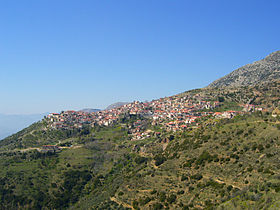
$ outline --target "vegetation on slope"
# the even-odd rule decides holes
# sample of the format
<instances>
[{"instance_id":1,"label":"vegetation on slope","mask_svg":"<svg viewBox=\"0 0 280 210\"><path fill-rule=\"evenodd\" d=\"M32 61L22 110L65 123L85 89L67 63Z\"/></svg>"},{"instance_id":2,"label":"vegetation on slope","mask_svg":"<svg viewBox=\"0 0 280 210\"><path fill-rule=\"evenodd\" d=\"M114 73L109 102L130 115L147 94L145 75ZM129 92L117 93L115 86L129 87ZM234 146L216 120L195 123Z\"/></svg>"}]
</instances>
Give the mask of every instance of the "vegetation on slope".
<instances>
[{"instance_id":1,"label":"vegetation on slope","mask_svg":"<svg viewBox=\"0 0 280 210\"><path fill-rule=\"evenodd\" d=\"M279 104L279 82L274 82L268 85L260 85L256 87L217 90L211 89L194 90L183 94L206 94L209 99L222 101L222 106L213 111L228 110L238 108L240 104L249 102L265 107L267 111L250 113L239 115L232 119L215 119L207 117L201 119L198 127L184 131L174 133L152 125L147 121L146 129L152 130L152 135L144 140L132 141L129 136L129 128L131 124L139 119L144 120L141 116L122 116L118 123L110 127L85 127L80 129L66 130L46 129L45 121L39 122L24 130L0 142L0 209L203 209L230 209L238 207L261 209L278 208L280 197L280 169L279 165L280 127L279 117L272 117L272 112ZM46 144L55 144L64 148L59 152L40 152L35 149Z\"/></svg>"}]
</instances>

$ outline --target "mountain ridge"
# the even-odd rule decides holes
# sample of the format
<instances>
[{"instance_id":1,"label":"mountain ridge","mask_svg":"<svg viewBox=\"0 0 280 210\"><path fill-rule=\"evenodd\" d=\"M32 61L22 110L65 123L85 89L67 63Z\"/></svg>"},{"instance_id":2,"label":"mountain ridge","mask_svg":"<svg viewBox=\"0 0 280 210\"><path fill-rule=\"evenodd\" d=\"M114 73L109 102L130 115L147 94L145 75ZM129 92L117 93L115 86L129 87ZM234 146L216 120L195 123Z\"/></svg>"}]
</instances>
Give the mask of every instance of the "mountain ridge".
<instances>
[{"instance_id":1,"label":"mountain ridge","mask_svg":"<svg viewBox=\"0 0 280 210\"><path fill-rule=\"evenodd\" d=\"M213 82L206 87L231 87L244 86L255 85L259 83L260 82L268 82L272 80L275 80L280 79L280 51L275 51L267 56L263 59L254 62L250 64L245 65L218 79Z\"/></svg>"}]
</instances>

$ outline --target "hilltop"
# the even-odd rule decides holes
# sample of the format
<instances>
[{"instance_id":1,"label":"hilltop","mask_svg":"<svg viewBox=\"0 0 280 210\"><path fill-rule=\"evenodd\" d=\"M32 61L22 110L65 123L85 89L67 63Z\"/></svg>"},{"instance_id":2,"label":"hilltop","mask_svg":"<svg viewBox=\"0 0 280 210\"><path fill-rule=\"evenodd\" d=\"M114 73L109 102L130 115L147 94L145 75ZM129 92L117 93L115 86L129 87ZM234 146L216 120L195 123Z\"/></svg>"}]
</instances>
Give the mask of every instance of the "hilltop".
<instances>
[{"instance_id":1,"label":"hilltop","mask_svg":"<svg viewBox=\"0 0 280 210\"><path fill-rule=\"evenodd\" d=\"M260 82L271 82L269 81L280 79L280 51L277 51L272 53L265 58L259 61L257 61L251 64L248 64L219 79L210 84L208 87L233 87L244 86L255 85L259 83Z\"/></svg>"}]
</instances>

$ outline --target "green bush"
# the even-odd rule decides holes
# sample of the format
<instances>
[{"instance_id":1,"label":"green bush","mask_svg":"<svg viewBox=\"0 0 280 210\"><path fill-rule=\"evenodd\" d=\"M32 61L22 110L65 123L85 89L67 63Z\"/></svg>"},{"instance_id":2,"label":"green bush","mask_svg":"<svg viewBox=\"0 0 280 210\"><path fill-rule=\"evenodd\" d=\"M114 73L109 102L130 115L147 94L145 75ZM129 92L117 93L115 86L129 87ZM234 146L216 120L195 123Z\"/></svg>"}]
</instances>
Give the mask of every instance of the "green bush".
<instances>
[{"instance_id":1,"label":"green bush","mask_svg":"<svg viewBox=\"0 0 280 210\"><path fill-rule=\"evenodd\" d=\"M162 164L167 160L166 157L165 157L161 154L156 155L154 158L156 167L157 166L158 166Z\"/></svg>"},{"instance_id":2,"label":"green bush","mask_svg":"<svg viewBox=\"0 0 280 210\"><path fill-rule=\"evenodd\" d=\"M163 205L160 203L154 203L152 207L153 209L154 210L158 210L163 209Z\"/></svg>"},{"instance_id":3,"label":"green bush","mask_svg":"<svg viewBox=\"0 0 280 210\"><path fill-rule=\"evenodd\" d=\"M227 188L228 192L230 192L233 188L233 186L229 185Z\"/></svg>"},{"instance_id":4,"label":"green bush","mask_svg":"<svg viewBox=\"0 0 280 210\"><path fill-rule=\"evenodd\" d=\"M181 195L185 193L185 191L184 190L180 190L176 192L178 193L176 194Z\"/></svg>"},{"instance_id":5,"label":"green bush","mask_svg":"<svg viewBox=\"0 0 280 210\"><path fill-rule=\"evenodd\" d=\"M138 209L138 205L139 205L138 201L134 200L132 204L132 205L134 209Z\"/></svg>"},{"instance_id":6,"label":"green bush","mask_svg":"<svg viewBox=\"0 0 280 210\"><path fill-rule=\"evenodd\" d=\"M196 175L192 175L191 178L191 179L200 180L204 177L200 174L194 174Z\"/></svg>"},{"instance_id":7,"label":"green bush","mask_svg":"<svg viewBox=\"0 0 280 210\"><path fill-rule=\"evenodd\" d=\"M123 196L124 194L124 192L120 191L118 194L118 196Z\"/></svg>"},{"instance_id":8,"label":"green bush","mask_svg":"<svg viewBox=\"0 0 280 210\"><path fill-rule=\"evenodd\" d=\"M167 198L167 202L171 204L175 202L177 198L178 197L174 194L172 194Z\"/></svg>"},{"instance_id":9,"label":"green bush","mask_svg":"<svg viewBox=\"0 0 280 210\"><path fill-rule=\"evenodd\" d=\"M164 192L160 192L158 197L161 202L164 202L166 199L166 193Z\"/></svg>"},{"instance_id":10,"label":"green bush","mask_svg":"<svg viewBox=\"0 0 280 210\"><path fill-rule=\"evenodd\" d=\"M146 157L138 156L135 158L135 163L137 164L141 164L147 162L147 158Z\"/></svg>"},{"instance_id":11,"label":"green bush","mask_svg":"<svg viewBox=\"0 0 280 210\"><path fill-rule=\"evenodd\" d=\"M151 201L151 198L150 197L147 197L139 199L139 203L141 206L145 205Z\"/></svg>"},{"instance_id":12,"label":"green bush","mask_svg":"<svg viewBox=\"0 0 280 210\"><path fill-rule=\"evenodd\" d=\"M184 181L188 179L188 176L184 174L181 176L181 181Z\"/></svg>"},{"instance_id":13,"label":"green bush","mask_svg":"<svg viewBox=\"0 0 280 210\"><path fill-rule=\"evenodd\" d=\"M208 151L203 151L200 155L196 161L196 164L199 165L200 165L206 161L210 162L213 161L214 157L210 155Z\"/></svg>"}]
</instances>

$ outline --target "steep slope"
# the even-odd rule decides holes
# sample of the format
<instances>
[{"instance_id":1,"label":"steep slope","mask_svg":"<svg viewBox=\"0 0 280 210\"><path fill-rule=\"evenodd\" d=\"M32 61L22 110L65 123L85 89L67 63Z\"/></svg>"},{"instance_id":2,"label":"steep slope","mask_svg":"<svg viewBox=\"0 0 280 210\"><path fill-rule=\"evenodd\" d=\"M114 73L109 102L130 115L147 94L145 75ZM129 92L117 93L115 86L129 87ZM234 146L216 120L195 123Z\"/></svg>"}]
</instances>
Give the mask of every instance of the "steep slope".
<instances>
[{"instance_id":1,"label":"steep slope","mask_svg":"<svg viewBox=\"0 0 280 210\"><path fill-rule=\"evenodd\" d=\"M280 199L279 189L279 167L277 162L279 158L280 132L279 122L267 115L257 113L250 116L244 116L231 120L224 120L212 125L208 123L191 133L177 133L169 145L163 152L157 151L150 146L146 145L151 150L140 153L142 160L135 159L123 169L121 176L122 182L115 193L111 193L110 200L100 203L94 195L109 187L112 182L104 182L103 186L87 196L78 203L77 207L86 209L91 206L100 209L116 208L116 204L126 207L132 206L136 209L161 209L165 208L176 209L214 209L218 208L225 209L232 209L243 206L245 208L249 206L253 209L269 208ZM163 136L158 138L158 143Z\"/></svg>"},{"instance_id":2,"label":"steep slope","mask_svg":"<svg viewBox=\"0 0 280 210\"><path fill-rule=\"evenodd\" d=\"M248 64L219 79L210 84L209 87L233 87L242 86L255 85L259 83L260 82L269 82L276 79L280 79L280 51L277 51L272 53L265 58L259 61L257 61L251 64Z\"/></svg>"}]
</instances>

